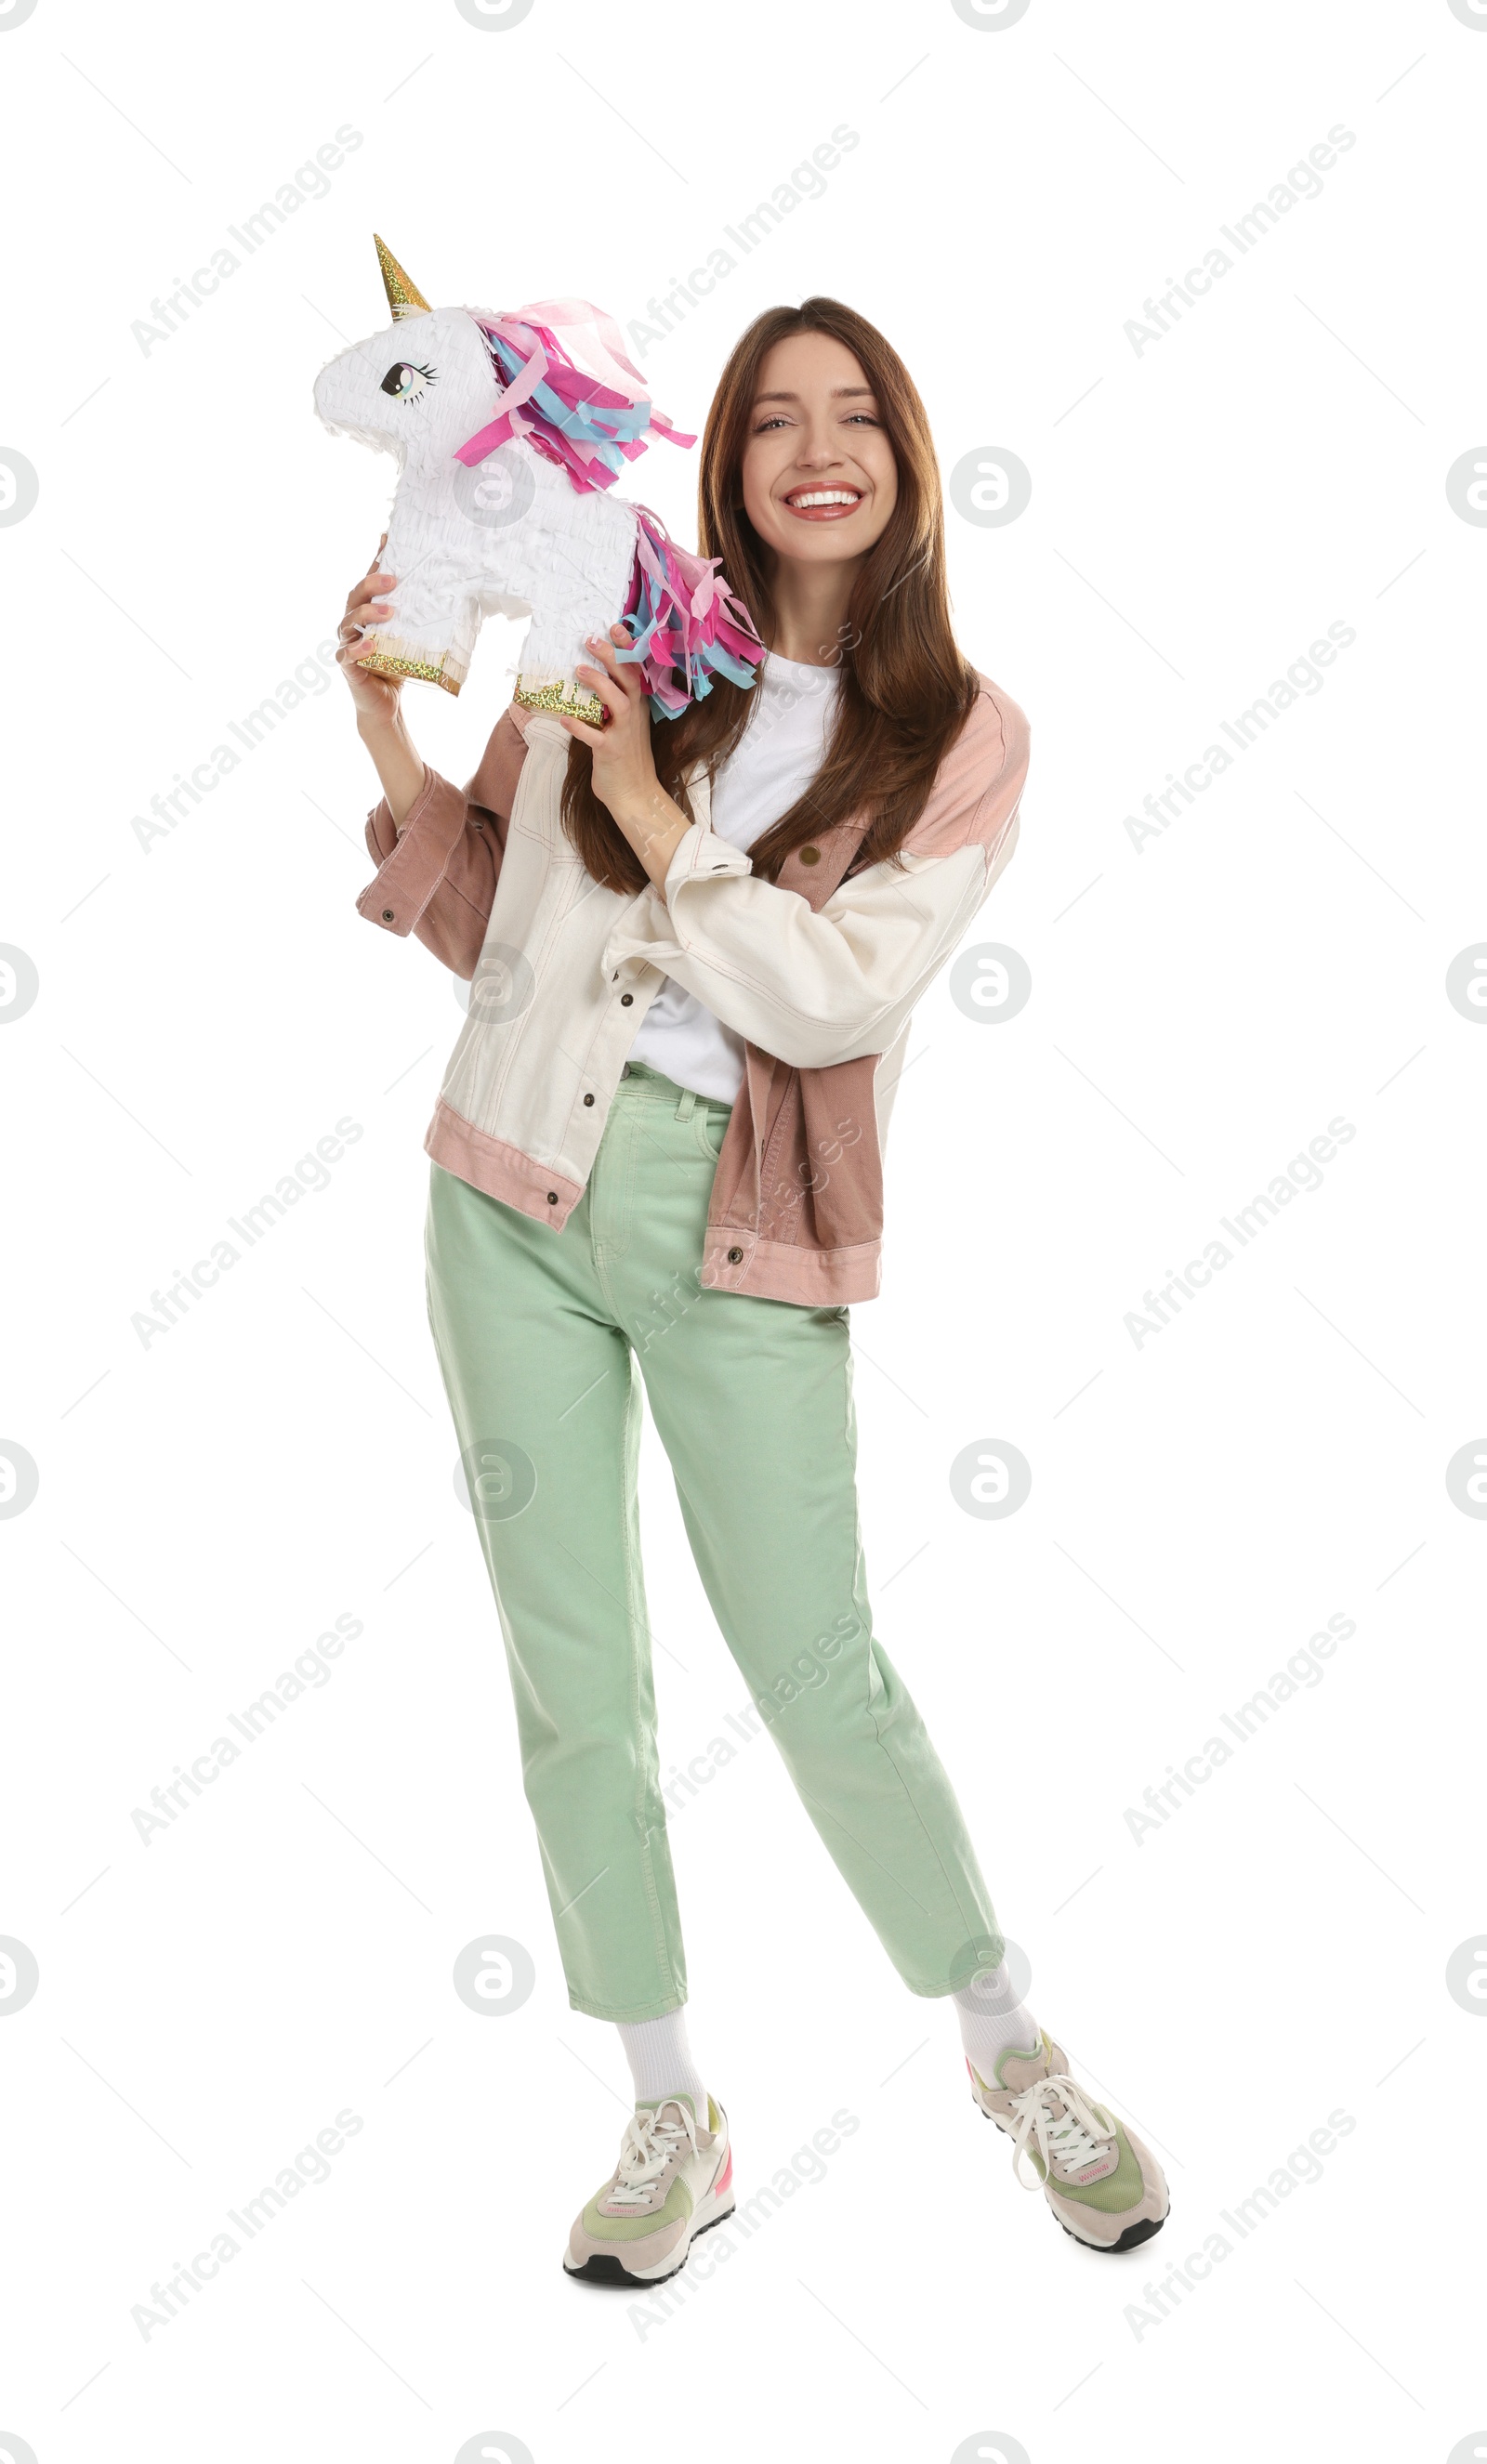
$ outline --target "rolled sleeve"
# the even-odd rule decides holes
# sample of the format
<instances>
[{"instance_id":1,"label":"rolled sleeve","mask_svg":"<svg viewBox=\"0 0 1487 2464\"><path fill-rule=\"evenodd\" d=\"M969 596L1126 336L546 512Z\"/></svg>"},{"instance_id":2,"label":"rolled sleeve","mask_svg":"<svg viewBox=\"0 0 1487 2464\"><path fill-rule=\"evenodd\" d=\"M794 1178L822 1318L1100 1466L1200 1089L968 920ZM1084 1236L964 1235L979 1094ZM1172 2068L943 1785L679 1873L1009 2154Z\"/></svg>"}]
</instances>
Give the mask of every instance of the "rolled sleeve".
<instances>
[{"instance_id":1,"label":"rolled sleeve","mask_svg":"<svg viewBox=\"0 0 1487 2464\"><path fill-rule=\"evenodd\" d=\"M678 842L668 868L662 893L668 905L675 893L695 877L712 878L721 874L751 875L751 861L745 850L721 838L705 823L693 823Z\"/></svg>"},{"instance_id":2,"label":"rolled sleeve","mask_svg":"<svg viewBox=\"0 0 1487 2464\"><path fill-rule=\"evenodd\" d=\"M425 763L423 785L399 834L385 797L368 816L366 834L369 852L381 860L378 872L356 901L359 913L402 937L412 932L446 875L451 855L464 834L470 817L467 796Z\"/></svg>"},{"instance_id":3,"label":"rolled sleeve","mask_svg":"<svg viewBox=\"0 0 1487 2464\"><path fill-rule=\"evenodd\" d=\"M677 981L736 1033L793 1067L824 1067L887 1049L980 909L1015 848L1027 756L1026 724L1013 705L987 698L974 732L949 760L930 804L899 853L843 880L816 910L801 892L756 876L746 854L699 823L692 825L675 848L663 889L638 900L610 937L606 964L641 959Z\"/></svg>"},{"instance_id":4,"label":"rolled sleeve","mask_svg":"<svg viewBox=\"0 0 1487 2464\"><path fill-rule=\"evenodd\" d=\"M994 877L985 849L974 845L946 857L905 857L901 869L885 861L846 882L816 912L797 893L711 861L704 848L699 866L668 872L667 896L640 902L610 942L609 964L638 957L677 980L738 1034L793 1067L823 1067L887 1048L981 904ZM1008 832L999 852L1005 862L1014 834Z\"/></svg>"}]
</instances>

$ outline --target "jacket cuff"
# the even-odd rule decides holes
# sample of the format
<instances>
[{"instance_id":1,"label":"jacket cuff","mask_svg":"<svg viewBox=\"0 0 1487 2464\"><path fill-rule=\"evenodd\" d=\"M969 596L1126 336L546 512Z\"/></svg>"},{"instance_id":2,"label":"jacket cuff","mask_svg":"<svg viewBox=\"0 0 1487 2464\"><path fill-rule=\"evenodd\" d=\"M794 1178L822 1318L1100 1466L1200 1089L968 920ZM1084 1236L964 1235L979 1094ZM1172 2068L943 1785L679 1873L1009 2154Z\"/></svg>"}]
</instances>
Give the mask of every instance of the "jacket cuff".
<instances>
[{"instance_id":1,"label":"jacket cuff","mask_svg":"<svg viewBox=\"0 0 1487 2464\"><path fill-rule=\"evenodd\" d=\"M705 823L693 823L680 839L669 864L662 894L669 905L677 890L696 878L707 879L726 874L746 875L753 871L748 852L717 835Z\"/></svg>"},{"instance_id":2,"label":"jacket cuff","mask_svg":"<svg viewBox=\"0 0 1487 2464\"><path fill-rule=\"evenodd\" d=\"M424 782L399 836L385 797L368 814L366 835L369 853L384 856L378 872L356 900L357 912L386 931L404 937L414 929L437 890L468 822L467 795L424 763Z\"/></svg>"}]
</instances>

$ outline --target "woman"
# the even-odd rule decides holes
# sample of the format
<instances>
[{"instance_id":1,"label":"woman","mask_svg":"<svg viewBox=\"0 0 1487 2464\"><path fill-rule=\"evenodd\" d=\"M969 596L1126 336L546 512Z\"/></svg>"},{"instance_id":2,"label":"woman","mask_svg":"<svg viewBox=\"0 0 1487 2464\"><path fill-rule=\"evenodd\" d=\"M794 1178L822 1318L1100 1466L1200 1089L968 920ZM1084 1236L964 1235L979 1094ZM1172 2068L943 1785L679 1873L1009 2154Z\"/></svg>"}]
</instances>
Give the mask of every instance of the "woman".
<instances>
[{"instance_id":1,"label":"woman","mask_svg":"<svg viewBox=\"0 0 1487 2464\"><path fill-rule=\"evenodd\" d=\"M433 1118L427 1250L429 1310L509 1656L524 1771L572 2007L617 2024L637 2099L616 2168L574 2222L564 2265L587 2279L655 2283L734 2206L727 2120L688 2048L684 1961L661 1794L634 1495L642 1377L710 1604L817 1830L912 1992L955 1998L976 2103L1015 2140L1014 2169L1076 2237L1097 2250L1129 2249L1160 2229L1168 2194L1156 2159L1068 2077L1066 2057L1016 1998L992 1907L954 1795L912 1700L872 1631L857 1525L848 1307L877 1290L882 1139L914 1005L946 960L1013 849L1028 740L1021 711L959 655L948 621L940 482L924 409L901 361L873 325L820 297L759 317L730 357L708 421L699 472L699 539L751 611L768 650L752 692L724 681L673 721L654 726L622 626L578 669L571 712L505 713L467 790L428 770L405 732L395 684L354 664L396 578L374 568L349 594L339 653L385 793L366 828L380 869L358 904L384 930L416 934L472 987L471 1009Z\"/></svg>"}]
</instances>

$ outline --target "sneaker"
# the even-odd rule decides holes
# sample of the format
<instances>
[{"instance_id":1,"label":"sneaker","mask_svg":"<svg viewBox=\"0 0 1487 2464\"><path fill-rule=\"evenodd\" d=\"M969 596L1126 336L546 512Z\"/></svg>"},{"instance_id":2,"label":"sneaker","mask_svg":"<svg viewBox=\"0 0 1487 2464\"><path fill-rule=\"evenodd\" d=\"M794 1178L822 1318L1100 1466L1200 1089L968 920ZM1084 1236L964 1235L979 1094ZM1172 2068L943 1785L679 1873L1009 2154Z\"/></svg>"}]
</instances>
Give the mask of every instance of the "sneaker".
<instances>
[{"instance_id":1,"label":"sneaker","mask_svg":"<svg viewBox=\"0 0 1487 2464\"><path fill-rule=\"evenodd\" d=\"M1166 2219L1170 2198L1162 2167L1140 2140L1069 2077L1067 2056L1043 2031L1039 2046L1004 2052L995 2065L995 2084L987 2084L967 2060L976 2103L984 2115L1014 2138L1013 2173L1025 2189L1042 2190L1065 2231L1089 2248L1109 2252L1129 2250L1153 2237ZM1035 2179L1024 2171L1025 2157L1035 2169Z\"/></svg>"},{"instance_id":2,"label":"sneaker","mask_svg":"<svg viewBox=\"0 0 1487 2464\"><path fill-rule=\"evenodd\" d=\"M616 2169L575 2220L563 2264L567 2273L588 2281L655 2284L680 2271L693 2239L733 2212L732 2162L726 2116L709 2095L705 2128L700 2123L691 2095L674 2094L653 2104L639 2103L627 2125Z\"/></svg>"}]
</instances>

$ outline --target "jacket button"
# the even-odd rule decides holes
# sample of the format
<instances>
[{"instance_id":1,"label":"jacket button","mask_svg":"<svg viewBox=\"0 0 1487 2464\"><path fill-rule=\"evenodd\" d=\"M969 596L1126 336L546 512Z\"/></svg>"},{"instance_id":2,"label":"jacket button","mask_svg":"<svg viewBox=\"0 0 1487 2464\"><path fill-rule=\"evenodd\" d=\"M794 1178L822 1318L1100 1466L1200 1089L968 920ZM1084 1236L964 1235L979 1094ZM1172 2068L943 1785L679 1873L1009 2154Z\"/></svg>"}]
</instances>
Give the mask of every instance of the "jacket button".
<instances>
[{"instance_id":1,"label":"jacket button","mask_svg":"<svg viewBox=\"0 0 1487 2464\"><path fill-rule=\"evenodd\" d=\"M620 997L621 1001L621 1005L627 1006L632 1005L633 997L631 994L627 993Z\"/></svg>"},{"instance_id":2,"label":"jacket button","mask_svg":"<svg viewBox=\"0 0 1487 2464\"><path fill-rule=\"evenodd\" d=\"M547 1195L547 1202L551 1205L556 1205L559 1201L559 1197L557 1192L549 1192Z\"/></svg>"},{"instance_id":3,"label":"jacket button","mask_svg":"<svg viewBox=\"0 0 1487 2464\"><path fill-rule=\"evenodd\" d=\"M389 922L394 920L394 911L386 908L382 913L382 920Z\"/></svg>"},{"instance_id":4,"label":"jacket button","mask_svg":"<svg viewBox=\"0 0 1487 2464\"><path fill-rule=\"evenodd\" d=\"M820 849L813 846L806 846L797 850L801 865L812 866L820 860Z\"/></svg>"},{"instance_id":5,"label":"jacket button","mask_svg":"<svg viewBox=\"0 0 1487 2464\"><path fill-rule=\"evenodd\" d=\"M743 1249L738 1246L732 1246L726 1253L728 1263L735 1265L742 1262L744 1255Z\"/></svg>"},{"instance_id":6,"label":"jacket button","mask_svg":"<svg viewBox=\"0 0 1487 2464\"><path fill-rule=\"evenodd\" d=\"M592 1107L595 1101L594 1093L588 1092L584 1097L584 1103L586 1107Z\"/></svg>"}]
</instances>

